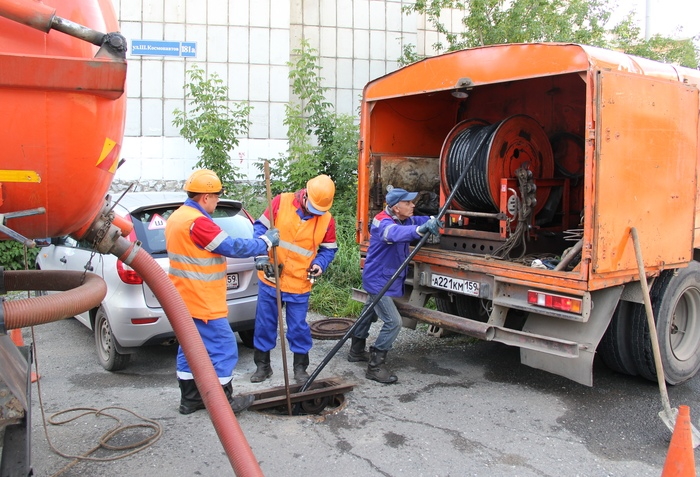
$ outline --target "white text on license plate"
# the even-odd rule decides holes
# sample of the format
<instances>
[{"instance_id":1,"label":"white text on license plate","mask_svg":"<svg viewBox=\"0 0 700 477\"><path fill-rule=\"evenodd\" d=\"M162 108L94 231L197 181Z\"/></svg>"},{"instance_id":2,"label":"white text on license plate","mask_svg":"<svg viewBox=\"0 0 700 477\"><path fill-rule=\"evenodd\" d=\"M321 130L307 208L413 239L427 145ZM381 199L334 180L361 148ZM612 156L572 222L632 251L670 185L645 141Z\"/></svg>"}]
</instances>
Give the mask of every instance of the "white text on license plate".
<instances>
[{"instance_id":1,"label":"white text on license plate","mask_svg":"<svg viewBox=\"0 0 700 477\"><path fill-rule=\"evenodd\" d=\"M479 296L479 292L480 284L477 282L435 274L431 274L431 286L435 288L439 288L462 294L474 296Z\"/></svg>"},{"instance_id":2,"label":"white text on license plate","mask_svg":"<svg viewBox=\"0 0 700 477\"><path fill-rule=\"evenodd\" d=\"M227 290L236 289L239 287L239 277L237 273L232 273L227 275Z\"/></svg>"}]
</instances>

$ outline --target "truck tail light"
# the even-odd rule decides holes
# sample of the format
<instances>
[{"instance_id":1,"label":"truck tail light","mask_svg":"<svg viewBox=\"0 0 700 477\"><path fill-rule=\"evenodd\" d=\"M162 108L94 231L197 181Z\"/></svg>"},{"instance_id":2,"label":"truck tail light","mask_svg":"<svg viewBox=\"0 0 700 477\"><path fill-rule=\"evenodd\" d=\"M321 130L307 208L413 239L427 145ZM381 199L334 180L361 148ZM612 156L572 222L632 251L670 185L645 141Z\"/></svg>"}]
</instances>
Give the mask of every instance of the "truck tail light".
<instances>
[{"instance_id":1,"label":"truck tail light","mask_svg":"<svg viewBox=\"0 0 700 477\"><path fill-rule=\"evenodd\" d=\"M124 283L134 285L139 285L143 283L142 277L135 271L129 267L124 264L121 260L117 260L116 268L119 277Z\"/></svg>"},{"instance_id":2,"label":"truck tail light","mask_svg":"<svg viewBox=\"0 0 700 477\"><path fill-rule=\"evenodd\" d=\"M529 304L573 313L581 314L582 310L582 301L581 299L558 295L531 290L529 290L527 296Z\"/></svg>"}]
</instances>

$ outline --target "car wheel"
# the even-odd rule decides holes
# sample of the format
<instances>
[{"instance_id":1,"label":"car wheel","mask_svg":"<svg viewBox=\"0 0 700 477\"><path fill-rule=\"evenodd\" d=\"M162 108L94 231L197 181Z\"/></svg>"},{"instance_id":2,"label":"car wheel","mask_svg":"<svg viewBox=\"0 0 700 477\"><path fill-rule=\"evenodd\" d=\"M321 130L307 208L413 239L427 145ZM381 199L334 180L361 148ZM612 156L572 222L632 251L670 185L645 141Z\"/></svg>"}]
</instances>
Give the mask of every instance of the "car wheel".
<instances>
[{"instance_id":1,"label":"car wheel","mask_svg":"<svg viewBox=\"0 0 700 477\"><path fill-rule=\"evenodd\" d=\"M243 345L248 348L253 349L254 347L254 329L244 330L238 331L238 333Z\"/></svg>"},{"instance_id":2,"label":"car wheel","mask_svg":"<svg viewBox=\"0 0 700 477\"><path fill-rule=\"evenodd\" d=\"M125 368L129 362L130 354L121 354L116 349L114 338L107 316L103 308L101 306L96 313L94 328L95 341L98 359L103 368L109 371L117 371Z\"/></svg>"}]
</instances>

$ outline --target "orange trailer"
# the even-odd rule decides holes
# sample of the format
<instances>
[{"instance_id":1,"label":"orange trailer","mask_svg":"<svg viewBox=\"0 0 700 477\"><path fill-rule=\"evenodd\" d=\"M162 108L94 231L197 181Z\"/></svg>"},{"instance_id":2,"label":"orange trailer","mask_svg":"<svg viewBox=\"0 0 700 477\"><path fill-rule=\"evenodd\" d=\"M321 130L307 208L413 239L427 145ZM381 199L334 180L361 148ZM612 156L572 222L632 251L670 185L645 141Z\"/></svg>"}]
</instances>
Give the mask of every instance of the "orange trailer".
<instances>
[{"instance_id":1,"label":"orange trailer","mask_svg":"<svg viewBox=\"0 0 700 477\"><path fill-rule=\"evenodd\" d=\"M448 209L439 241L422 248L415 257L401 308L405 326L415 326L417 319L445 329L520 347L522 363L591 386L594 354L598 351L608 366L623 373L657 379L630 229L639 233L667 381L676 385L694 376L700 368L700 237L698 230L699 93L700 72L588 46L569 44L509 44L469 49L429 58L370 82L364 90L361 112L357 232L363 252L367 248L371 218L382 209L388 185L420 192L415 214L436 215L464 168L470 169ZM439 311L422 308L432 296Z\"/></svg>"}]
</instances>

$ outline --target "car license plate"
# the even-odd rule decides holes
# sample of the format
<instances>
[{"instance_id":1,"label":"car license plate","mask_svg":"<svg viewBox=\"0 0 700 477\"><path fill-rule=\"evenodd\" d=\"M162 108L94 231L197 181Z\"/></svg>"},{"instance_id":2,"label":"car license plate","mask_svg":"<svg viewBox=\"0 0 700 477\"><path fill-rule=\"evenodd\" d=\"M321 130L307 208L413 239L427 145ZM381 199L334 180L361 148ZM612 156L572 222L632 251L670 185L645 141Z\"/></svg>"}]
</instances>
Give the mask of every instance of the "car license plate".
<instances>
[{"instance_id":1,"label":"car license plate","mask_svg":"<svg viewBox=\"0 0 700 477\"><path fill-rule=\"evenodd\" d=\"M238 289L239 287L239 278L238 273L230 273L232 274L227 274L227 290Z\"/></svg>"},{"instance_id":2,"label":"car license plate","mask_svg":"<svg viewBox=\"0 0 700 477\"><path fill-rule=\"evenodd\" d=\"M431 287L438 288L458 293L478 297L479 293L480 284L477 282L445 276L437 274L431 274Z\"/></svg>"}]
</instances>

